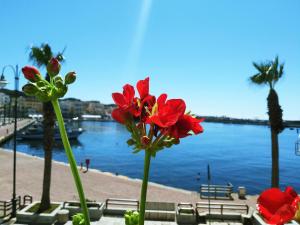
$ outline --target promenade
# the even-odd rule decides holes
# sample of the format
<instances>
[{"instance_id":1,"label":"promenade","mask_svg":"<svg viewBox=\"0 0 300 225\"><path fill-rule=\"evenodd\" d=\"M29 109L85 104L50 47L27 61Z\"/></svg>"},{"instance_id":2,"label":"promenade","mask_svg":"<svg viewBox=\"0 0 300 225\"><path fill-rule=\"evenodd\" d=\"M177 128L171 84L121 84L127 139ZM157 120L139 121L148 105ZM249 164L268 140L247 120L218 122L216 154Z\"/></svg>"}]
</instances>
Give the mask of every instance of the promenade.
<instances>
[{"instance_id":1,"label":"promenade","mask_svg":"<svg viewBox=\"0 0 300 225\"><path fill-rule=\"evenodd\" d=\"M113 174L96 170L90 170L86 173L80 172L87 199L91 200L104 201L108 198L128 198L139 199L140 195L141 180L137 179L133 179L123 176L117 176ZM27 194L32 195L34 200L40 200L42 188L44 159L20 153L17 153L17 194L22 196ZM78 200L77 193L73 181L69 167L64 163L53 161L52 168L51 191L51 201L57 201ZM149 184L147 199L150 201L181 202L189 202L194 203L200 201L199 193L165 186L152 183ZM12 162L13 158L12 151L5 150L0 148L0 200L10 200L12 191ZM236 194L233 194L234 200L229 202L246 203L251 206L255 207L256 200L257 196L247 196L247 200L239 200Z\"/></svg>"},{"instance_id":2,"label":"promenade","mask_svg":"<svg viewBox=\"0 0 300 225\"><path fill-rule=\"evenodd\" d=\"M13 122L3 125L0 126L0 144L1 144L8 139L13 136L14 132L14 121L11 121ZM21 130L26 127L30 125L35 120L31 119L21 119L17 121L17 129L18 131Z\"/></svg>"}]
</instances>

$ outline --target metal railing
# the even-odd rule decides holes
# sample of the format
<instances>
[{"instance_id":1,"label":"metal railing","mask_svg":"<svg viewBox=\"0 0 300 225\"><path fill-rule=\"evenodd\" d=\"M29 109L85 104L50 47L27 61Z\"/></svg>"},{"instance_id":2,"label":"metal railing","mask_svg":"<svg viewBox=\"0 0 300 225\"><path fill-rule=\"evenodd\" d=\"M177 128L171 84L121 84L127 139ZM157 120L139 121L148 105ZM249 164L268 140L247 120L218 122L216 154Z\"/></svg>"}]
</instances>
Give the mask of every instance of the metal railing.
<instances>
[{"instance_id":1,"label":"metal railing","mask_svg":"<svg viewBox=\"0 0 300 225\"><path fill-rule=\"evenodd\" d=\"M0 219L4 220L9 219L11 218L12 214L13 204L13 200L8 200L10 201L0 201ZM19 210L23 207L27 205L32 203L33 199L32 196L28 195L24 195L26 196L23 196L23 205L21 201L21 196L17 196L16 201L16 209Z\"/></svg>"},{"instance_id":2,"label":"metal railing","mask_svg":"<svg viewBox=\"0 0 300 225\"><path fill-rule=\"evenodd\" d=\"M11 200L7 201L0 201L0 218L4 219L5 218L11 217L13 205L13 201ZM17 210L21 208L21 196L18 196L16 199L16 206Z\"/></svg>"}]
</instances>

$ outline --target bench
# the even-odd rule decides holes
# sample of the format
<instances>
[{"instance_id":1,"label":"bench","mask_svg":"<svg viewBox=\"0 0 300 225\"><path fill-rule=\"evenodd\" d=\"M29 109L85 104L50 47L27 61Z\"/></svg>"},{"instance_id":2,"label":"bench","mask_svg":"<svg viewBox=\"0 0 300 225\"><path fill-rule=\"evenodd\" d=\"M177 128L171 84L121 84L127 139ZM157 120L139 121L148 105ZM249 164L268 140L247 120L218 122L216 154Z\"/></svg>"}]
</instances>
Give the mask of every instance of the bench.
<instances>
[{"instance_id":1,"label":"bench","mask_svg":"<svg viewBox=\"0 0 300 225\"><path fill-rule=\"evenodd\" d=\"M124 199L114 198L110 198L106 200L105 205L104 214L109 215L115 215L124 216L125 212L128 210L138 211L139 209L139 201L134 199Z\"/></svg>"},{"instance_id":2,"label":"bench","mask_svg":"<svg viewBox=\"0 0 300 225\"><path fill-rule=\"evenodd\" d=\"M176 212L175 209L175 203L161 202L146 202L145 211L145 219L152 220L171 221L175 221Z\"/></svg>"},{"instance_id":3,"label":"bench","mask_svg":"<svg viewBox=\"0 0 300 225\"><path fill-rule=\"evenodd\" d=\"M240 221L244 224L247 224L250 220L252 216L253 211L252 207L251 210L248 205L244 204L226 203L219 203L213 202L209 204L207 203L209 202L197 202L196 205L196 211L198 219L198 220L202 221L208 219L215 219L236 221Z\"/></svg>"},{"instance_id":4,"label":"bench","mask_svg":"<svg viewBox=\"0 0 300 225\"><path fill-rule=\"evenodd\" d=\"M176 217L177 223L180 224L195 224L197 219L196 214L196 212L193 206L193 204L189 203L179 203L177 206Z\"/></svg>"},{"instance_id":5,"label":"bench","mask_svg":"<svg viewBox=\"0 0 300 225\"><path fill-rule=\"evenodd\" d=\"M226 184L228 185L212 185L202 184L200 187L200 198L205 198L222 199L228 199L233 200L233 199L231 195L233 191L233 185L230 183Z\"/></svg>"}]
</instances>

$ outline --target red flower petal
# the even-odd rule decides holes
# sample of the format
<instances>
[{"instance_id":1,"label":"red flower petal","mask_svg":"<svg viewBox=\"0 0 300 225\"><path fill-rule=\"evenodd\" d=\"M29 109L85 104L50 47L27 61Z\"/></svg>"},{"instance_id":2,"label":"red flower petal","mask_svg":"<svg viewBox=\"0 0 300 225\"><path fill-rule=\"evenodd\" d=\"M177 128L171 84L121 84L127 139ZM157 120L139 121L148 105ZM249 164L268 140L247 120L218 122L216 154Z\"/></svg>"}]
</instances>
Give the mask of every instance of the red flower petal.
<instances>
[{"instance_id":1,"label":"red flower petal","mask_svg":"<svg viewBox=\"0 0 300 225\"><path fill-rule=\"evenodd\" d=\"M132 101L133 101L135 93L134 88L134 87L128 84L126 84L123 88L123 94L128 103Z\"/></svg>"},{"instance_id":2,"label":"red flower petal","mask_svg":"<svg viewBox=\"0 0 300 225\"><path fill-rule=\"evenodd\" d=\"M146 78L146 79L138 81L137 84L137 89L139 93L141 99L142 99L146 98L149 94L149 77Z\"/></svg>"},{"instance_id":3,"label":"red flower petal","mask_svg":"<svg viewBox=\"0 0 300 225\"><path fill-rule=\"evenodd\" d=\"M279 208L276 212L268 221L269 224L274 224L279 225L284 224L292 220L296 212L290 205L286 204L283 205L283 206Z\"/></svg>"},{"instance_id":4,"label":"red flower petal","mask_svg":"<svg viewBox=\"0 0 300 225\"><path fill-rule=\"evenodd\" d=\"M196 134L203 132L203 128L202 127L199 123L203 121L203 119L198 119L193 117L189 115L182 115L184 116L180 117L176 124L169 128L167 132L169 133L169 135L177 139L179 138L183 138L189 135L191 134L188 132L192 131Z\"/></svg>"},{"instance_id":5,"label":"red flower petal","mask_svg":"<svg viewBox=\"0 0 300 225\"><path fill-rule=\"evenodd\" d=\"M128 112L125 111L119 108L117 108L113 110L111 116L112 114L112 118L118 122L124 124L129 117L129 116Z\"/></svg>"},{"instance_id":6,"label":"red flower petal","mask_svg":"<svg viewBox=\"0 0 300 225\"><path fill-rule=\"evenodd\" d=\"M120 93L114 93L113 92L112 97L114 101L118 106L122 108L127 105L127 102L124 96L125 95L123 95Z\"/></svg>"},{"instance_id":7,"label":"red flower petal","mask_svg":"<svg viewBox=\"0 0 300 225\"><path fill-rule=\"evenodd\" d=\"M282 205L286 204L286 196L284 192L277 188L271 188L269 189L268 189L263 192L262 192L257 201L259 205L261 205L269 210L270 213L274 214Z\"/></svg>"}]
</instances>

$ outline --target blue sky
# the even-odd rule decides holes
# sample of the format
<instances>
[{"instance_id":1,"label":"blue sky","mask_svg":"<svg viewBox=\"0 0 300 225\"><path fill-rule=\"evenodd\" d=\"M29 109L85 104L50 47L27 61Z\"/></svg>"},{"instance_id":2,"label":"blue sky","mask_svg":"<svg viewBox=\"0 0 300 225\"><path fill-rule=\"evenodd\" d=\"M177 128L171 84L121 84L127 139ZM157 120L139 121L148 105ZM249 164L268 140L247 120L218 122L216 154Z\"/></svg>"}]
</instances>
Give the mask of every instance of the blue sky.
<instances>
[{"instance_id":1,"label":"blue sky","mask_svg":"<svg viewBox=\"0 0 300 225\"><path fill-rule=\"evenodd\" d=\"M186 1L172 0L114 0L64 1L54 0L50 1L26 0L0 0L0 25L1 29L0 42L0 67L7 64L18 64L22 66L29 64L28 57L30 46L48 42L55 52L67 47L65 54L66 62L63 66L62 73L74 70L78 73L78 80L69 90L67 97L74 97L86 100L99 100L104 103L112 103L111 92L122 91L122 86L126 83L134 84L138 80L150 76L151 93L158 95L163 92L168 93L170 98L183 98L192 112L203 115L223 115L244 118L267 118L266 98L269 88L252 86L247 79L256 72L252 65L253 61L272 59L277 55L285 64L285 75L276 87L284 113L284 119L300 119L300 104L299 100L300 78L300 1L296 0L255 0L249 1L227 0L190 0ZM12 71L6 70L7 79L13 83ZM14 88L11 83L7 88ZM21 84L26 83L22 77Z\"/></svg>"}]
</instances>

